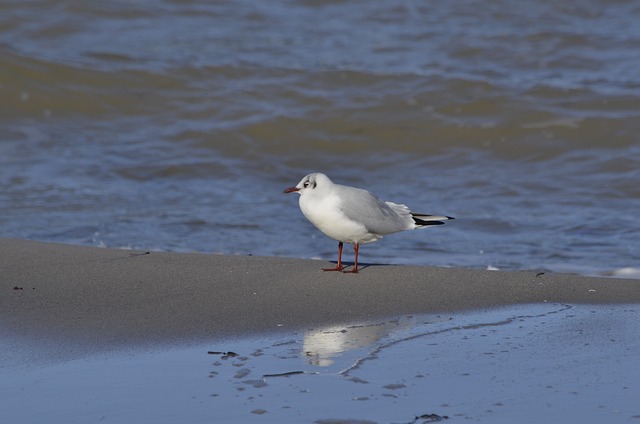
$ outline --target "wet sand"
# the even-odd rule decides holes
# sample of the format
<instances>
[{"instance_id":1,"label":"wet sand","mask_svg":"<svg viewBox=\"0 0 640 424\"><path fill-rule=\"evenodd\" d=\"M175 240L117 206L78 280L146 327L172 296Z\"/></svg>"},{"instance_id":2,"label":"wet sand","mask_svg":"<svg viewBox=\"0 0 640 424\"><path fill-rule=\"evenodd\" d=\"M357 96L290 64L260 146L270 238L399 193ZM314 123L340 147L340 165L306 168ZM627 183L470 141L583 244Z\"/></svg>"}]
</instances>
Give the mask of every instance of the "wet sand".
<instances>
[{"instance_id":1,"label":"wet sand","mask_svg":"<svg viewBox=\"0 0 640 424\"><path fill-rule=\"evenodd\" d=\"M311 327L413 314L477 310L511 305L551 302L578 303L640 303L640 280L599 278L531 271L512 272L426 267L382 265L365 265L358 275L322 271L329 263L321 261L268 257L232 256L192 253L163 253L87 247L0 238L0 291L0 334L13 343L35 345L38 354L64 356L70 352L97 351L119 346L185 342L213 338L305 329Z\"/></svg>"},{"instance_id":2,"label":"wet sand","mask_svg":"<svg viewBox=\"0 0 640 424\"><path fill-rule=\"evenodd\" d=\"M500 423L523 422L606 422L640 419L638 373L634 365L639 335L640 280L600 278L537 272L511 272L407 266L368 265L358 275L322 272L325 262L282 258L149 252L83 247L0 238L0 348L0 408L11 422L176 422L210 422L413 423L474 421Z\"/></svg>"}]
</instances>

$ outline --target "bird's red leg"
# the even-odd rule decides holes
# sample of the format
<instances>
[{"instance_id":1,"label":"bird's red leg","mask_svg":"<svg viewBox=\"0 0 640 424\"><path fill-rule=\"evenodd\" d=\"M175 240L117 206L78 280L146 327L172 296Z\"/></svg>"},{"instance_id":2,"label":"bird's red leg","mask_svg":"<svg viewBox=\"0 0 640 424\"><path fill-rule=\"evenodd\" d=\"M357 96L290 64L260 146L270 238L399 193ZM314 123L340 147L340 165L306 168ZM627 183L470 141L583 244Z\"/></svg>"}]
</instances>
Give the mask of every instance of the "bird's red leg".
<instances>
[{"instance_id":1,"label":"bird's red leg","mask_svg":"<svg viewBox=\"0 0 640 424\"><path fill-rule=\"evenodd\" d=\"M356 243L354 244L354 248L355 258L354 265L353 269L349 271L345 271L345 272L352 273L358 273L358 254L359 248L358 243Z\"/></svg>"},{"instance_id":2,"label":"bird's red leg","mask_svg":"<svg viewBox=\"0 0 640 424\"><path fill-rule=\"evenodd\" d=\"M339 242L338 249L338 262L336 267L335 268L331 268L323 269L323 271L341 271L342 269L341 259L343 246L343 242Z\"/></svg>"}]
</instances>

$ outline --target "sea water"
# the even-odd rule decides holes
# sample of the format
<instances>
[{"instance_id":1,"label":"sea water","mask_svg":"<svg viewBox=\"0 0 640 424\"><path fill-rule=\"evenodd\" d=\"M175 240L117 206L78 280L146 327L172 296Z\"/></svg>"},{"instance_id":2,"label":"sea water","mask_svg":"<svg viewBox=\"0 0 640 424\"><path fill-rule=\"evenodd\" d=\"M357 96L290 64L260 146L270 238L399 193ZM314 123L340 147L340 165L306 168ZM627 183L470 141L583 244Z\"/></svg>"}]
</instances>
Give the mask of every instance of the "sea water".
<instances>
[{"instance_id":1,"label":"sea water","mask_svg":"<svg viewBox=\"0 0 640 424\"><path fill-rule=\"evenodd\" d=\"M337 182L366 188L386 200L407 204L413 211L454 216L445 226L390 236L360 250L362 262L509 269L535 269L638 277L640 265L640 55L640 6L634 2L537 2L337 1L211 2L159 1L65 2L43 0L2 2L0 14L0 236L109 247L282 256L335 260L337 243L323 236L300 215L296 196L281 193L311 171L322 171Z\"/></svg>"}]
</instances>

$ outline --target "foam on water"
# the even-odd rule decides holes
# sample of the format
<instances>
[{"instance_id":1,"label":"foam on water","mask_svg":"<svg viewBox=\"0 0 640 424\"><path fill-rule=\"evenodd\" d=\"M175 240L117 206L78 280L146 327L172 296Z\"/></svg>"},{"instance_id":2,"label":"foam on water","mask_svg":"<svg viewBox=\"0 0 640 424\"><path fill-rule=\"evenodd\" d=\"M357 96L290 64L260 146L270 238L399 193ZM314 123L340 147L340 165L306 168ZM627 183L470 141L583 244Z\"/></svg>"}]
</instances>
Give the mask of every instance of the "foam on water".
<instances>
[{"instance_id":1,"label":"foam on water","mask_svg":"<svg viewBox=\"0 0 640 424\"><path fill-rule=\"evenodd\" d=\"M631 278L640 279L640 269L638 268L626 267L625 268L617 269L612 272L611 275L615 277L624 278Z\"/></svg>"}]
</instances>

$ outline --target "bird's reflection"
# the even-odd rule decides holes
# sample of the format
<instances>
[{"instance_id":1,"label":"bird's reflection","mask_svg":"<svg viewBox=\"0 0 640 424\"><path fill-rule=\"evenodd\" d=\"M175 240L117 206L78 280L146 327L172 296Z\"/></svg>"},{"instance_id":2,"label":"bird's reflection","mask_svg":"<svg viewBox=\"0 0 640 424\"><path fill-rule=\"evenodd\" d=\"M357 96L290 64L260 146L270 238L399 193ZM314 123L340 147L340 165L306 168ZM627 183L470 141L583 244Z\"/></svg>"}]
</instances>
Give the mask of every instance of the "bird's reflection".
<instances>
[{"instance_id":1,"label":"bird's reflection","mask_svg":"<svg viewBox=\"0 0 640 424\"><path fill-rule=\"evenodd\" d=\"M366 347L373 344L401 327L401 323L396 320L387 322L375 324L369 324L346 326L327 327L307 332L304 337L302 353L311 365L320 366L329 366L334 363L334 358L347 351Z\"/></svg>"}]
</instances>

